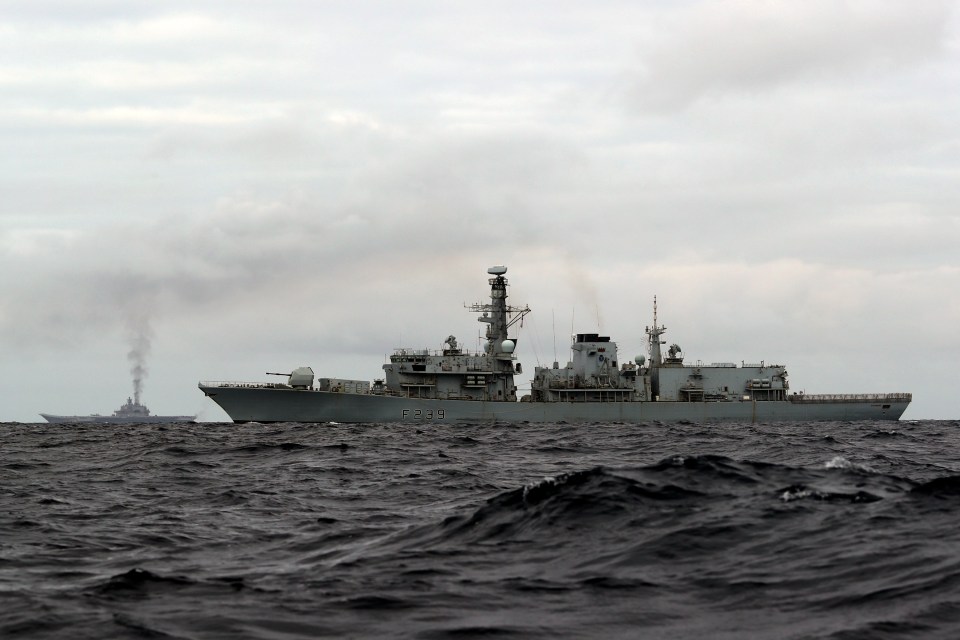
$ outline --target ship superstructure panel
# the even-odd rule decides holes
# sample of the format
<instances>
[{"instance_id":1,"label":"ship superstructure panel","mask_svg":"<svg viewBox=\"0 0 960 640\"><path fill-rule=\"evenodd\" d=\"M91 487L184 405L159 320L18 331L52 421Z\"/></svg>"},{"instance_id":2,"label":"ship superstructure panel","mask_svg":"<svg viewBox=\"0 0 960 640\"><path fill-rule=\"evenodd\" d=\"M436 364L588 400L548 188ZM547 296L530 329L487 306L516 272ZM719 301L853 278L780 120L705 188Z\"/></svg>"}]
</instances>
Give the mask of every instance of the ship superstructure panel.
<instances>
[{"instance_id":1,"label":"ship superstructure panel","mask_svg":"<svg viewBox=\"0 0 960 640\"><path fill-rule=\"evenodd\" d=\"M723 364L715 363L710 365L696 364L698 365L661 366L659 370L660 391L658 401L737 401L741 400L764 401L782 401L786 399L788 388L785 366L777 365L766 366L762 364L737 366L733 364Z\"/></svg>"},{"instance_id":2,"label":"ship superstructure panel","mask_svg":"<svg viewBox=\"0 0 960 640\"><path fill-rule=\"evenodd\" d=\"M577 334L571 347L572 359L561 369L556 362L552 368L536 367L531 387L531 402L638 402L650 399L650 381L644 369L635 363L619 364L617 346L609 337L592 334Z\"/></svg>"},{"instance_id":3,"label":"ship superstructure panel","mask_svg":"<svg viewBox=\"0 0 960 640\"><path fill-rule=\"evenodd\" d=\"M422 350L398 349L390 358L390 363L383 365L384 379L381 384L374 383L375 392L406 397L437 398L482 401L516 401L516 391L513 378L514 365L512 353L498 356L465 353L456 347L456 340L451 336L448 340L448 348L438 353Z\"/></svg>"}]
</instances>

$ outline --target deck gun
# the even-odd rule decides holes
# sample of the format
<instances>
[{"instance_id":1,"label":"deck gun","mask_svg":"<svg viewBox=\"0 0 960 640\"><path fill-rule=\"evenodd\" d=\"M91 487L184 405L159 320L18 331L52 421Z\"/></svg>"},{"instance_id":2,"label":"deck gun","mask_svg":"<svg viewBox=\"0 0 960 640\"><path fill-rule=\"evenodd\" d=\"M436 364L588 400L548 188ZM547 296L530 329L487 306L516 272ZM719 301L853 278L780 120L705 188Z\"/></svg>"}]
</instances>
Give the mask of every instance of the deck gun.
<instances>
[{"instance_id":1,"label":"deck gun","mask_svg":"<svg viewBox=\"0 0 960 640\"><path fill-rule=\"evenodd\" d=\"M314 379L314 372L311 367L298 367L290 373L286 373L266 372L266 375L271 375L288 376L288 383L291 387L303 389L312 388Z\"/></svg>"}]
</instances>

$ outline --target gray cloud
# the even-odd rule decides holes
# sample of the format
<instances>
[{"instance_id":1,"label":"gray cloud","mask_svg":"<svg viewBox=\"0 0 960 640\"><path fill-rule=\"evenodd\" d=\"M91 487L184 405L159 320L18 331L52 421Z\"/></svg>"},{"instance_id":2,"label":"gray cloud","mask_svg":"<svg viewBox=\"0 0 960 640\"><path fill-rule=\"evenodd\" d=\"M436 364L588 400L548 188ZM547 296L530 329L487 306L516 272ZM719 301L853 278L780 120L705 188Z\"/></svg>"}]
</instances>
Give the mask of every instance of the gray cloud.
<instances>
[{"instance_id":1,"label":"gray cloud","mask_svg":"<svg viewBox=\"0 0 960 640\"><path fill-rule=\"evenodd\" d=\"M479 326L461 307L486 295L485 267L501 263L510 266L511 301L532 306L519 347L525 365L563 358L571 330L609 332L629 354L641 353L653 294L661 299L661 317L689 356L707 361L782 359L808 391L917 391L917 417L955 417L958 404L942 387L960 351L956 330L960 310L950 293L960 288L957 103L956 17L946 4L727 3L554 5L550 11L504 3L494 9L425 2L389 9L377 4L237 3L228 16L212 2L126 9L126 3L101 2L91 15L35 14L32 3L15 5L0 48L15 63L0 72L0 124L7 152L0 160L0 338L6 358L19 364L0 378L18 399L1 419L35 420L37 411L109 411L129 389L129 323L138 318L150 331L148 406L176 413L204 408L193 384L202 377L261 377L266 370L309 363L329 374L371 379L393 346L439 346L449 333L472 346ZM921 315L924 340L912 341ZM625 99L623 86L643 89Z\"/></svg>"},{"instance_id":2,"label":"gray cloud","mask_svg":"<svg viewBox=\"0 0 960 640\"><path fill-rule=\"evenodd\" d=\"M845 83L864 74L881 76L935 58L945 45L952 3L940 0L919 5L890 1L831 2L818 0L800 3L740 0L720 3L697 3L660 16L659 25L662 31L658 39L643 46L641 77L633 93L636 105L657 111L683 108L705 96L722 96L729 92L755 94L800 81L812 82Z\"/></svg>"}]
</instances>

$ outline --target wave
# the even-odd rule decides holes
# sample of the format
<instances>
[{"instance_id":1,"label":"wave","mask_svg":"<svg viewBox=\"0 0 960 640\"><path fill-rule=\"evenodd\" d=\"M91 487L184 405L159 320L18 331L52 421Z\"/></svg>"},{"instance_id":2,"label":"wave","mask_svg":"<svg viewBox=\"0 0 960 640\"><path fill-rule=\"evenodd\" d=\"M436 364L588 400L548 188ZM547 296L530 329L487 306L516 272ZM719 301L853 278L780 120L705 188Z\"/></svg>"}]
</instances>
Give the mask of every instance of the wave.
<instances>
[{"instance_id":1,"label":"wave","mask_svg":"<svg viewBox=\"0 0 960 640\"><path fill-rule=\"evenodd\" d=\"M214 577L200 580L184 575L165 575L137 567L120 574L114 575L90 588L89 592L93 595L115 599L137 599L175 592L189 591L198 595L204 594L229 593L248 589L259 590L246 583L245 578L238 576L230 576Z\"/></svg>"},{"instance_id":2,"label":"wave","mask_svg":"<svg viewBox=\"0 0 960 640\"><path fill-rule=\"evenodd\" d=\"M919 484L911 490L913 493L940 497L960 497L960 475L952 475L936 478L930 481Z\"/></svg>"},{"instance_id":3,"label":"wave","mask_svg":"<svg viewBox=\"0 0 960 640\"><path fill-rule=\"evenodd\" d=\"M162 576L141 568L135 568L124 573L113 576L101 584L97 585L94 589L96 593L109 595L114 594L144 594L173 588L177 589L187 586L196 584L194 581L182 576Z\"/></svg>"},{"instance_id":4,"label":"wave","mask_svg":"<svg viewBox=\"0 0 960 640\"><path fill-rule=\"evenodd\" d=\"M514 547L537 551L541 556L571 559L576 567L630 565L684 554L705 555L745 544L808 545L801 537L829 535L856 537L856 527L867 527L869 519L924 517L932 508L911 498L931 495L947 501L960 495L960 476L949 476L922 483L870 471L867 465L830 459L820 467L798 467L754 461L739 461L719 455L676 455L649 466L613 469L599 466L553 476L493 495L479 506L436 522L407 528L378 541L364 541L364 558L431 553L481 553L480 549ZM830 510L861 509L880 502L888 503L887 512L848 511L831 516ZM844 526L831 525L832 517L844 517ZM817 510L828 510L819 515L808 510L816 505Z\"/></svg>"},{"instance_id":5,"label":"wave","mask_svg":"<svg viewBox=\"0 0 960 640\"><path fill-rule=\"evenodd\" d=\"M78 430L23 429L0 471L9 480L7 518L0 526L9 564L4 597L12 606L0 613L0 637L471 637L482 634L527 637L955 637L960 624L960 564L954 551L960 542L955 523L960 503L960 461L954 433L942 425L836 423L823 425L657 425L458 427L391 425L235 425L78 431L94 439L71 450L40 445L76 437Z\"/></svg>"},{"instance_id":6,"label":"wave","mask_svg":"<svg viewBox=\"0 0 960 640\"><path fill-rule=\"evenodd\" d=\"M602 467L558 475L495 496L469 516L454 516L443 523L443 538L465 536L475 541L511 538L521 534L533 536L549 531L562 522L581 527L595 522L634 516L641 512L646 504L668 500L676 501L701 496L700 492L668 484L659 486L618 475Z\"/></svg>"}]
</instances>

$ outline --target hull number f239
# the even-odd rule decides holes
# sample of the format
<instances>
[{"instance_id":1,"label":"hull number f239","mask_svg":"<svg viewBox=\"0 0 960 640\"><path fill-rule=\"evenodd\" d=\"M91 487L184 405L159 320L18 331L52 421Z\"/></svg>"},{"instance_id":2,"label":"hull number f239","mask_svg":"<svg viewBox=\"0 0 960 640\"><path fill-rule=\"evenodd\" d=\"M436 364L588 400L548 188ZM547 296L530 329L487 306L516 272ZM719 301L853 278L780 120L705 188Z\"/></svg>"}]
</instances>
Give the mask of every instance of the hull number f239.
<instances>
[{"instance_id":1,"label":"hull number f239","mask_svg":"<svg viewBox=\"0 0 960 640\"><path fill-rule=\"evenodd\" d=\"M433 410L425 410L417 409L415 410L405 409L401 411L403 420L410 419L428 419L426 420L435 419L445 419L445 413L443 409Z\"/></svg>"}]
</instances>

